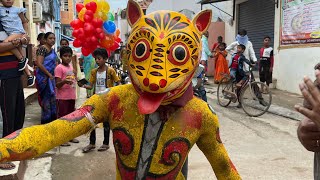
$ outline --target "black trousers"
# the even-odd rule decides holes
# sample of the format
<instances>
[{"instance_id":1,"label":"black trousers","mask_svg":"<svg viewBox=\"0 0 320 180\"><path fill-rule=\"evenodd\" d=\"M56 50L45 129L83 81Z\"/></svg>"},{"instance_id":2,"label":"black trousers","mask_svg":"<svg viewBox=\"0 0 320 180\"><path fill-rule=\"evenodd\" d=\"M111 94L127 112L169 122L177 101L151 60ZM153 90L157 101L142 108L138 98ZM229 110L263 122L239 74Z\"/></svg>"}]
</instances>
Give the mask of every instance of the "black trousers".
<instances>
[{"instance_id":1,"label":"black trousers","mask_svg":"<svg viewBox=\"0 0 320 180\"><path fill-rule=\"evenodd\" d=\"M265 81L267 85L268 85L272 83L272 72L270 72L271 63L268 61L260 61L260 65L259 70L260 81L264 83Z\"/></svg>"},{"instance_id":2,"label":"black trousers","mask_svg":"<svg viewBox=\"0 0 320 180\"><path fill-rule=\"evenodd\" d=\"M110 129L109 123L108 122L104 122L103 124L103 128L104 136L103 144L108 145L109 145ZM97 131L93 130L90 135L90 144L95 145L96 141L96 132Z\"/></svg>"},{"instance_id":3,"label":"black trousers","mask_svg":"<svg viewBox=\"0 0 320 180\"><path fill-rule=\"evenodd\" d=\"M25 108L24 95L22 82L20 77L16 77L16 78L1 80L0 87L0 105L2 114L3 128L3 137L4 137L23 127L25 115Z\"/></svg>"}]
</instances>

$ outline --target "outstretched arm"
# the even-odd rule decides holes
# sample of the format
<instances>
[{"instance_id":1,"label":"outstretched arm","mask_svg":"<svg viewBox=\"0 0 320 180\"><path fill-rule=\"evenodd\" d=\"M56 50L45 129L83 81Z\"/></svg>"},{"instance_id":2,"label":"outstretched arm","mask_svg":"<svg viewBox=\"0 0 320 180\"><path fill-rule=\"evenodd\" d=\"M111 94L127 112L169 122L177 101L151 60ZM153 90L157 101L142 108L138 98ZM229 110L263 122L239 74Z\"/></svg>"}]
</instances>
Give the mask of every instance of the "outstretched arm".
<instances>
[{"instance_id":1,"label":"outstretched arm","mask_svg":"<svg viewBox=\"0 0 320 180\"><path fill-rule=\"evenodd\" d=\"M207 158L211 165L214 172L218 180L223 179L236 180L241 179L241 178L236 169L231 161L225 148L220 138L219 131L219 125L217 116L212 112L207 112L211 115L205 117L208 118L203 120L202 128L203 132L198 141L197 140L197 145Z\"/></svg>"},{"instance_id":2,"label":"outstretched arm","mask_svg":"<svg viewBox=\"0 0 320 180\"><path fill-rule=\"evenodd\" d=\"M0 140L0 162L10 161L21 160L29 159L40 155L55 147L60 145L83 134L84 134L94 127L95 125L108 119L109 114L107 111L107 94L100 96L96 95L89 99L81 108L66 116L54 121L51 123L44 125L33 126L28 128L22 129L15 132Z\"/></svg>"},{"instance_id":3,"label":"outstretched arm","mask_svg":"<svg viewBox=\"0 0 320 180\"><path fill-rule=\"evenodd\" d=\"M236 42L231 43L228 47L227 45L226 51L230 54L236 53L234 51L235 47L239 44Z\"/></svg>"}]
</instances>

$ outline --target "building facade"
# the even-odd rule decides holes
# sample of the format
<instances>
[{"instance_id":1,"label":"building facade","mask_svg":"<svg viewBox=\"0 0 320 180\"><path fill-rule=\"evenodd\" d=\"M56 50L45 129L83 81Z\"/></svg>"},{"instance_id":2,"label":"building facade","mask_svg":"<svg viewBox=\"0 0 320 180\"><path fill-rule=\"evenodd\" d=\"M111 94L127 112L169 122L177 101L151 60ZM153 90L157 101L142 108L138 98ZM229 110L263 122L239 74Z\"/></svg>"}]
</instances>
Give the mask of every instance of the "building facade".
<instances>
[{"instance_id":1,"label":"building facade","mask_svg":"<svg viewBox=\"0 0 320 180\"><path fill-rule=\"evenodd\" d=\"M61 26L60 19L61 21L60 14L60 1L58 0L35 0L32 2L37 2L40 4L42 11L42 18L36 24L36 30L37 34L42 32L43 33L50 32L54 32L56 36L56 42L55 47L57 50L58 44L59 40L60 42L61 36Z\"/></svg>"},{"instance_id":2,"label":"building facade","mask_svg":"<svg viewBox=\"0 0 320 180\"><path fill-rule=\"evenodd\" d=\"M70 25L71 21L75 19L76 17L76 12L75 8L76 2L75 0L60 0L60 5L61 5L60 9L61 19L61 29L63 34L67 36L72 37L72 30Z\"/></svg>"}]
</instances>

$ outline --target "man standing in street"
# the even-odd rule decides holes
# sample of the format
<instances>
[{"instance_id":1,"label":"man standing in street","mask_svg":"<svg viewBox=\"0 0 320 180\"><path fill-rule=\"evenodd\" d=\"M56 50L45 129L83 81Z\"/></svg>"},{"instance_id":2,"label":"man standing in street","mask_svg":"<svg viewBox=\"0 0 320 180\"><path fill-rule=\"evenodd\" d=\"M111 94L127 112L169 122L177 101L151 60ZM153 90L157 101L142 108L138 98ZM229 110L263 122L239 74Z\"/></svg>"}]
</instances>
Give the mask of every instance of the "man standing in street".
<instances>
[{"instance_id":1,"label":"man standing in street","mask_svg":"<svg viewBox=\"0 0 320 180\"><path fill-rule=\"evenodd\" d=\"M21 80L22 71L18 71L18 61L16 57L10 51L15 48L20 47L29 43L29 38L25 36L20 39L17 39L11 42L1 42L5 38L1 38L2 35L6 36L6 34L3 30L3 28L0 24L0 88L0 104L1 114L0 119L3 123L3 128L2 137L5 137L17 130L22 128L24 123L25 113L25 107L23 87ZM0 170L7 170L14 169L15 165L11 162L4 163L0 163Z\"/></svg>"}]
</instances>

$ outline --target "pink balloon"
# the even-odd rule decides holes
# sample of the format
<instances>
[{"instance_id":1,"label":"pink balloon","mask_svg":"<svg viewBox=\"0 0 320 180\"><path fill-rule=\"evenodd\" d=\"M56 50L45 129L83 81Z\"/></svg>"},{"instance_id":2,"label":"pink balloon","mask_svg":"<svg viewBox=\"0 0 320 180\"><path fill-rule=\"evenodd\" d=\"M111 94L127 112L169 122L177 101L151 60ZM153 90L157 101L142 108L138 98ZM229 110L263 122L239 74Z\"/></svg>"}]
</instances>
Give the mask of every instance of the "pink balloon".
<instances>
[{"instance_id":1,"label":"pink balloon","mask_svg":"<svg viewBox=\"0 0 320 180\"><path fill-rule=\"evenodd\" d=\"M93 25L90 23L85 23L84 26L83 30L84 28L84 32L85 32L87 37L92 35L93 34L95 29Z\"/></svg>"},{"instance_id":2,"label":"pink balloon","mask_svg":"<svg viewBox=\"0 0 320 180\"><path fill-rule=\"evenodd\" d=\"M73 46L78 48L81 47L82 43L81 40L77 39L76 38L73 42Z\"/></svg>"},{"instance_id":3,"label":"pink balloon","mask_svg":"<svg viewBox=\"0 0 320 180\"><path fill-rule=\"evenodd\" d=\"M79 12L81 11L84 6L83 4L79 3L77 3L76 6L76 11Z\"/></svg>"},{"instance_id":4,"label":"pink balloon","mask_svg":"<svg viewBox=\"0 0 320 180\"><path fill-rule=\"evenodd\" d=\"M85 37L85 33L84 28L79 28L78 31L78 37L77 38L81 40L83 40Z\"/></svg>"},{"instance_id":5,"label":"pink balloon","mask_svg":"<svg viewBox=\"0 0 320 180\"><path fill-rule=\"evenodd\" d=\"M91 54L90 49L84 48L82 48L81 51L84 56L87 56Z\"/></svg>"},{"instance_id":6,"label":"pink balloon","mask_svg":"<svg viewBox=\"0 0 320 180\"><path fill-rule=\"evenodd\" d=\"M76 20L71 21L70 26L74 28L74 29L78 29L82 27L84 26L82 25L84 25L82 21L78 19L74 19Z\"/></svg>"},{"instance_id":7,"label":"pink balloon","mask_svg":"<svg viewBox=\"0 0 320 180\"><path fill-rule=\"evenodd\" d=\"M88 15L84 15L84 21L87 22L91 23L93 19L93 17Z\"/></svg>"},{"instance_id":8,"label":"pink balloon","mask_svg":"<svg viewBox=\"0 0 320 180\"><path fill-rule=\"evenodd\" d=\"M85 13L85 15L92 16L93 17L94 16L94 12L90 10L87 10Z\"/></svg>"},{"instance_id":9,"label":"pink balloon","mask_svg":"<svg viewBox=\"0 0 320 180\"><path fill-rule=\"evenodd\" d=\"M117 42L113 42L115 43L109 48L111 51L114 51L118 49L119 48L119 44Z\"/></svg>"},{"instance_id":10,"label":"pink balloon","mask_svg":"<svg viewBox=\"0 0 320 180\"><path fill-rule=\"evenodd\" d=\"M78 38L79 34L79 30L78 29L75 29L74 31L73 29L72 36Z\"/></svg>"},{"instance_id":11,"label":"pink balloon","mask_svg":"<svg viewBox=\"0 0 320 180\"><path fill-rule=\"evenodd\" d=\"M97 33L97 37L102 40L103 39L105 38L105 34L103 32L98 34Z\"/></svg>"},{"instance_id":12,"label":"pink balloon","mask_svg":"<svg viewBox=\"0 0 320 180\"><path fill-rule=\"evenodd\" d=\"M95 13L97 8L97 6L96 2L92 2L94 1L91 2L86 4L86 6L85 6L87 10L90 10Z\"/></svg>"},{"instance_id":13,"label":"pink balloon","mask_svg":"<svg viewBox=\"0 0 320 180\"><path fill-rule=\"evenodd\" d=\"M92 21L93 26L96 28L102 28L103 22L100 18L94 18Z\"/></svg>"}]
</instances>

